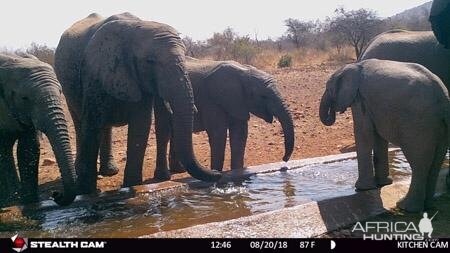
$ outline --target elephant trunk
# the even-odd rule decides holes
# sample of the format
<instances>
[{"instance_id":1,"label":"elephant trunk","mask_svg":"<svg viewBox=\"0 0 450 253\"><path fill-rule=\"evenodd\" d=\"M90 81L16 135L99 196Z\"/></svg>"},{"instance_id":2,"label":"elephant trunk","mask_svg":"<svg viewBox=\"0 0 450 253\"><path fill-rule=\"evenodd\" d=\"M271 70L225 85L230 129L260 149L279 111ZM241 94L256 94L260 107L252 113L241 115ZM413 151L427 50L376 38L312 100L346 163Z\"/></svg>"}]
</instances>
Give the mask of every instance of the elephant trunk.
<instances>
[{"instance_id":1,"label":"elephant trunk","mask_svg":"<svg viewBox=\"0 0 450 253\"><path fill-rule=\"evenodd\" d=\"M182 79L184 80L184 85L180 86L174 91L170 102L173 113L173 142L176 154L179 159L190 175L197 179L204 181L215 182L222 178L221 172L209 171L202 167L197 161L193 152L192 139L194 108L192 89L187 74Z\"/></svg>"},{"instance_id":2,"label":"elephant trunk","mask_svg":"<svg viewBox=\"0 0 450 253\"><path fill-rule=\"evenodd\" d=\"M74 201L77 192L76 175L73 158L71 150L67 122L62 107L60 97L57 95L50 95L40 101L39 112L40 115L36 116L38 129L42 131L48 138L51 145L59 167L64 189L64 193L59 193L57 192L53 194L54 200L58 205L68 205Z\"/></svg>"},{"instance_id":3,"label":"elephant trunk","mask_svg":"<svg viewBox=\"0 0 450 253\"><path fill-rule=\"evenodd\" d=\"M283 131L284 136L285 152L283 159L283 161L288 161L293 153L295 139L294 126L292 116L286 105L277 93L274 93L274 108L273 112L275 117L280 121Z\"/></svg>"},{"instance_id":4,"label":"elephant trunk","mask_svg":"<svg viewBox=\"0 0 450 253\"><path fill-rule=\"evenodd\" d=\"M334 125L336 117L336 113L334 109L333 103L328 91L325 91L321 99L319 110L319 114L321 122L325 125L328 126Z\"/></svg>"}]
</instances>

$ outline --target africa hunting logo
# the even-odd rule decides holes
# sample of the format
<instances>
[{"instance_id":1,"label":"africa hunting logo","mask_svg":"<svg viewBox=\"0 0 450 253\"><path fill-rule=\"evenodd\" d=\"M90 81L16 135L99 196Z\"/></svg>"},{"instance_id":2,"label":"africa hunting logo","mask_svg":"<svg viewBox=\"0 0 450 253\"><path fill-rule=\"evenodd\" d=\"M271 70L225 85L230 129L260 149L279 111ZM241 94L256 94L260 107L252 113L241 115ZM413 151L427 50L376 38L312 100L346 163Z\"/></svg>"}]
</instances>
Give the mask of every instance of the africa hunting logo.
<instances>
[{"instance_id":1,"label":"africa hunting logo","mask_svg":"<svg viewBox=\"0 0 450 253\"><path fill-rule=\"evenodd\" d=\"M437 212L430 218L428 218L428 214L424 212L423 217L419 222L418 227L412 222L406 222L402 221L398 222L365 222L364 225L360 222L356 223L352 230L352 232L358 231L363 233L363 239L378 240L423 240L426 238L430 239L433 231L432 221L438 212Z\"/></svg>"}]
</instances>

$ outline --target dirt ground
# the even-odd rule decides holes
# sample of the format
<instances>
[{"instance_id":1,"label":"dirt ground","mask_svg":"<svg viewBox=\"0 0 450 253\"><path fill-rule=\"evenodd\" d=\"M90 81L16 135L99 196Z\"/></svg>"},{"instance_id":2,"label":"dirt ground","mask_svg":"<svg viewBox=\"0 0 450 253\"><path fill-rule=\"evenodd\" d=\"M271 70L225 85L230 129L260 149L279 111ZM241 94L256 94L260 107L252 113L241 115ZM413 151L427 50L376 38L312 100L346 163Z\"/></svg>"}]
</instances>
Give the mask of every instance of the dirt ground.
<instances>
[{"instance_id":1,"label":"dirt ground","mask_svg":"<svg viewBox=\"0 0 450 253\"><path fill-rule=\"evenodd\" d=\"M293 115L295 127L295 148L291 159L298 159L348 152L354 150L354 143L352 119L350 110L341 115L337 115L337 120L334 126L326 127L320 122L318 114L319 101L324 90L326 79L340 66L335 64L322 64L298 66L294 68L278 69L264 69L269 73L273 74L278 81L278 88L288 104ZM245 162L248 166L280 161L284 153L283 134L279 122L269 124L258 118L252 116L249 123L249 135L246 149ZM60 174L48 141L44 138L41 144L41 154L39 178L40 190L44 198L54 190L60 186ZM120 169L120 173L112 177L98 178L98 188L102 191L117 189L121 187L126 159L127 126L113 129L113 146L115 159ZM156 152L154 126L152 126L145 158L143 173L145 182L152 182ZM206 132L196 134L193 134L193 139L195 154L200 163L209 167L209 147ZM75 131L68 112L72 149L75 153ZM227 144L225 167L229 167L230 160L229 145Z\"/></svg>"}]
</instances>

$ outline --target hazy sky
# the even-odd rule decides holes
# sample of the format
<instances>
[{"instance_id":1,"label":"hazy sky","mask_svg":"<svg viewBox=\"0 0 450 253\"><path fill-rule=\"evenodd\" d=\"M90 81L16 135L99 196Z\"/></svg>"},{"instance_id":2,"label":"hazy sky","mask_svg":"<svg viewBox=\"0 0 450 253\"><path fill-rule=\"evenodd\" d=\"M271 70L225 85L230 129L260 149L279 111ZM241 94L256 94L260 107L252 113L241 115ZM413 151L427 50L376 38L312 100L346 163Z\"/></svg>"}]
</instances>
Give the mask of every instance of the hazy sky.
<instances>
[{"instance_id":1,"label":"hazy sky","mask_svg":"<svg viewBox=\"0 0 450 253\"><path fill-rule=\"evenodd\" d=\"M93 12L106 16L127 11L132 13L143 19L153 20L169 24L185 35L198 39L205 39L209 37L215 32L220 32L229 26L241 35L249 34L253 37L256 32L261 40L268 37L277 38L285 32L283 21L288 18L296 18L306 20L322 19L327 16L331 16L336 7L343 6L348 9L367 8L374 9L381 17L387 17L426 2L429 0L316 0L310 1L296 0L158 0L32 0L0 0L2 11L0 17L0 47L17 48L28 46L31 42L44 43L52 47L56 46L63 31L76 21L81 19Z\"/></svg>"}]
</instances>

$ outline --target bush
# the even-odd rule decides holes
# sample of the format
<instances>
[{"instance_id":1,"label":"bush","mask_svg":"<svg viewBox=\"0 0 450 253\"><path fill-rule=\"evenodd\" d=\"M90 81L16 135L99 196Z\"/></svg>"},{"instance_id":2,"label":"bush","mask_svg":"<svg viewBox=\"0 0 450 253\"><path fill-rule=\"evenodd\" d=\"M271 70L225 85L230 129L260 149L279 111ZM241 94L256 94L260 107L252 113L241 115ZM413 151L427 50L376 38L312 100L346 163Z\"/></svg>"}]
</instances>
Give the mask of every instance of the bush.
<instances>
[{"instance_id":1,"label":"bush","mask_svg":"<svg viewBox=\"0 0 450 253\"><path fill-rule=\"evenodd\" d=\"M292 56L288 55L290 54L286 54L282 56L279 60L277 65L279 69L280 68L291 67L292 63Z\"/></svg>"}]
</instances>

